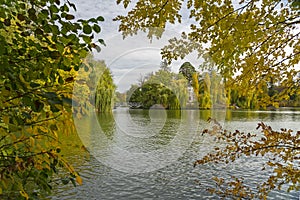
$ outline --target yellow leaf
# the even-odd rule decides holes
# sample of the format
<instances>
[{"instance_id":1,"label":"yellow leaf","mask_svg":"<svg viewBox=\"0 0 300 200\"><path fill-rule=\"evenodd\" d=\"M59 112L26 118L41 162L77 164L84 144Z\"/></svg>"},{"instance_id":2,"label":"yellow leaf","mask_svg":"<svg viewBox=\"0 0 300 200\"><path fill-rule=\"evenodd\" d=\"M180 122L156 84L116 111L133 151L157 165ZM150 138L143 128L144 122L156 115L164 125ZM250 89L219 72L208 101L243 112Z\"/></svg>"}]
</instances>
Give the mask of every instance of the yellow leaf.
<instances>
[{"instance_id":1,"label":"yellow leaf","mask_svg":"<svg viewBox=\"0 0 300 200\"><path fill-rule=\"evenodd\" d=\"M23 190L21 190L20 193L25 199L26 197L26 200L30 199L29 198L28 194Z\"/></svg>"},{"instance_id":2,"label":"yellow leaf","mask_svg":"<svg viewBox=\"0 0 300 200\"><path fill-rule=\"evenodd\" d=\"M2 119L3 117L3 121L5 124L9 124L9 116L3 116Z\"/></svg>"},{"instance_id":3,"label":"yellow leaf","mask_svg":"<svg viewBox=\"0 0 300 200\"><path fill-rule=\"evenodd\" d=\"M42 126L39 126L39 129L42 131L46 133L48 133L48 129Z\"/></svg>"},{"instance_id":4,"label":"yellow leaf","mask_svg":"<svg viewBox=\"0 0 300 200\"><path fill-rule=\"evenodd\" d=\"M80 176L76 176L76 182L80 185L82 185L82 180Z\"/></svg>"},{"instance_id":5,"label":"yellow leaf","mask_svg":"<svg viewBox=\"0 0 300 200\"><path fill-rule=\"evenodd\" d=\"M23 74L19 74L19 79L20 79L22 83L27 84L27 83L22 75Z\"/></svg>"},{"instance_id":6,"label":"yellow leaf","mask_svg":"<svg viewBox=\"0 0 300 200\"><path fill-rule=\"evenodd\" d=\"M34 146L35 142L35 141L33 137L28 138L30 139L30 145L33 146Z\"/></svg>"},{"instance_id":7,"label":"yellow leaf","mask_svg":"<svg viewBox=\"0 0 300 200\"><path fill-rule=\"evenodd\" d=\"M15 158L16 163L17 162L22 162L24 160L20 159L17 155Z\"/></svg>"}]
</instances>

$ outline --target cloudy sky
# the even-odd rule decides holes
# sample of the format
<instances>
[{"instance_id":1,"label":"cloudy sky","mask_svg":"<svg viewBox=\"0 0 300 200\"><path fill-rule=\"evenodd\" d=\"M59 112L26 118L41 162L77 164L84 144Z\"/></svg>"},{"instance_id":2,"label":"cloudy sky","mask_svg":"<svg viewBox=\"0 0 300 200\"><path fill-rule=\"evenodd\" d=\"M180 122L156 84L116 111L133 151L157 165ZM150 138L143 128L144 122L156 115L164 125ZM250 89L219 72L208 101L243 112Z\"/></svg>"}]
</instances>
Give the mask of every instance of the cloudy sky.
<instances>
[{"instance_id":1,"label":"cloudy sky","mask_svg":"<svg viewBox=\"0 0 300 200\"><path fill-rule=\"evenodd\" d=\"M164 37L159 40L154 39L151 44L145 34L141 33L136 36L127 38L123 40L121 33L118 32L118 23L111 20L118 15L126 14L128 10L126 10L120 5L116 5L116 0L73 0L77 7L76 18L81 18L85 19L102 15L106 20L100 24L102 29L101 33L95 37L100 38L104 38L107 47L102 47L102 51L100 53L96 53L95 56L98 59L104 60L106 64L111 70L113 74L116 85L117 84L119 92L123 92L129 89L130 85L137 82L140 77L150 72L156 71L159 67L161 60L160 49L167 44L168 39L174 36L178 36L188 25L185 21L188 19L183 15L183 23L167 27L163 36ZM183 60L175 61L171 66L172 71L177 72L181 64L186 61L190 62L197 68L202 61L194 54L189 56Z\"/></svg>"}]
</instances>

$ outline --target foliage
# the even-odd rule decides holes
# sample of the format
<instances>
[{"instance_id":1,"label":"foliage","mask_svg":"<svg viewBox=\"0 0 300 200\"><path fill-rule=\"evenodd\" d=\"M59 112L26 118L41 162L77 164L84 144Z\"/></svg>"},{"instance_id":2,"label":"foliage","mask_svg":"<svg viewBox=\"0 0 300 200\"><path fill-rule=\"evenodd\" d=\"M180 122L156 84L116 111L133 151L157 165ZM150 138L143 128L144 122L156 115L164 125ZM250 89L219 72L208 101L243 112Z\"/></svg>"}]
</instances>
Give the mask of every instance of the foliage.
<instances>
[{"instance_id":1,"label":"foliage","mask_svg":"<svg viewBox=\"0 0 300 200\"><path fill-rule=\"evenodd\" d=\"M51 180L54 174L58 174L63 185L69 182L81 184L81 179L71 166L62 158L57 133L65 133L73 131L71 111L71 99L74 77L87 52L93 49L100 50L100 47L93 42L93 34L100 32L99 22L104 21L102 17L85 20L81 19L75 20L69 9L76 9L75 5L68 1L52 0L29 1L25 0L18 0L14 1L3 0L0 7L0 42L1 46L0 53L0 145L0 198L18 198L22 196L27 199L30 197L34 198L43 193L51 191Z\"/></svg>"},{"instance_id":2,"label":"foliage","mask_svg":"<svg viewBox=\"0 0 300 200\"><path fill-rule=\"evenodd\" d=\"M181 16L178 11L182 5L181 1L152 1L148 0L146 1L138 1L133 9L129 13L128 11L128 16L118 16L114 19L122 22L121 23L119 30L123 32L124 37L135 34L140 30L144 31L149 30L148 36L152 39L153 35L160 37L164 31L156 27L165 28L167 22L175 23L175 21L181 21ZM125 9L131 1L129 0L116 0L119 5L122 1Z\"/></svg>"},{"instance_id":3,"label":"foliage","mask_svg":"<svg viewBox=\"0 0 300 200\"><path fill-rule=\"evenodd\" d=\"M77 108L74 111L75 116L81 118L82 116L87 114L95 109L100 113L107 112L111 112L115 95L115 89L116 87L113 82L112 75L110 71L102 60L95 60L94 56L90 54L82 61L82 67L78 73L74 90L73 101L76 105L72 108Z\"/></svg>"},{"instance_id":4,"label":"foliage","mask_svg":"<svg viewBox=\"0 0 300 200\"><path fill-rule=\"evenodd\" d=\"M103 64L105 63L100 63L100 65L97 73L101 73L96 89L95 98L95 106L96 110L100 113L106 112L111 112L113 106L116 86L114 85L111 73L109 69Z\"/></svg>"},{"instance_id":5,"label":"foliage","mask_svg":"<svg viewBox=\"0 0 300 200\"><path fill-rule=\"evenodd\" d=\"M153 106L157 104L161 105L162 106L167 109L180 109L180 103L177 96L168 88L160 84L152 83L147 83L142 86L136 90L134 92L131 96L129 100L129 104L132 105L137 105L137 107L145 109L148 109Z\"/></svg>"},{"instance_id":6,"label":"foliage","mask_svg":"<svg viewBox=\"0 0 300 200\"><path fill-rule=\"evenodd\" d=\"M118 105L122 105L122 106L126 105L126 95L127 97L126 93L122 93L118 91L116 91L116 104Z\"/></svg>"},{"instance_id":7,"label":"foliage","mask_svg":"<svg viewBox=\"0 0 300 200\"><path fill-rule=\"evenodd\" d=\"M150 38L154 36L160 37L167 23L174 24L177 22L181 23L182 18L181 13L189 13L190 30L182 33L181 38L173 38L169 40L169 44L162 49L162 57L170 62L174 59L183 58L193 51L198 52L199 57L205 58L205 62L201 67L204 69L210 69L213 65L223 77L226 88L240 90L243 97L248 93L258 93L257 97L263 92L265 85L271 82L281 85L282 91L271 96L262 96L257 99L260 107L265 107L279 100L287 100L291 94L298 90L293 87L296 75L299 71L295 66L299 64L300 56L299 48L300 44L299 35L299 2L296 0L287 0L289 1L277 0L273 1L267 0L252 0L246 1L242 0L238 4L234 1L226 0L216 2L212 0L207 1L187 0L186 4L179 0L169 1L153 1L149 0L145 1L139 0L135 2L123 0L118 0L119 3L123 2L126 8L130 2L133 4L131 9L126 16L119 16L114 19L121 22L119 30L123 33L124 37L130 35L137 34L139 30L147 31ZM154 26L158 28L155 33ZM183 5L187 5L186 9Z\"/></svg>"},{"instance_id":8,"label":"foliage","mask_svg":"<svg viewBox=\"0 0 300 200\"><path fill-rule=\"evenodd\" d=\"M183 74L183 76L187 79L189 84L193 83L192 82L192 77L193 75L196 71L194 67L192 66L190 62L187 62L183 63L179 69L179 73Z\"/></svg>"},{"instance_id":9,"label":"foliage","mask_svg":"<svg viewBox=\"0 0 300 200\"><path fill-rule=\"evenodd\" d=\"M160 65L160 68L161 70L171 72L171 69L166 60L163 60Z\"/></svg>"},{"instance_id":10,"label":"foliage","mask_svg":"<svg viewBox=\"0 0 300 200\"><path fill-rule=\"evenodd\" d=\"M252 190L244 184L242 179L236 177L232 180L226 181L222 178L215 177L214 179L218 187L209 189L212 193L216 193L224 197L233 195L236 198L256 198L265 199L270 191L274 189L282 189L282 185L287 185L287 191L300 190L300 170L299 166L300 152L300 131L295 133L291 130L286 129L282 129L279 131L275 131L269 126L263 123L259 123L257 129L261 129L261 134L244 133L237 130L234 132L225 131L215 119L208 119L213 125L212 130L204 130L202 134L209 134L216 138L216 141L221 142L225 142L225 148L216 147L213 152L206 155L201 159L196 161L194 165L212 163L226 163L233 162L242 157L265 157L260 159L263 162L262 171L269 169L271 174L265 182L257 185L258 193Z\"/></svg>"},{"instance_id":11,"label":"foliage","mask_svg":"<svg viewBox=\"0 0 300 200\"><path fill-rule=\"evenodd\" d=\"M164 108L169 109L179 109L186 106L187 96L187 80L180 74L176 74L172 72L166 67L161 67L161 69L147 77L147 80L140 87L132 85L129 91L127 91L127 95L129 104L138 106L139 107L147 109L156 104L161 104Z\"/></svg>"},{"instance_id":12,"label":"foliage","mask_svg":"<svg viewBox=\"0 0 300 200\"><path fill-rule=\"evenodd\" d=\"M228 106L226 101L226 97L225 93L224 84L220 75L217 74L216 71L213 70L209 72L205 72L201 74L197 72L192 74L192 82L191 84L193 88L199 104L199 108L204 109L208 109L221 107L224 108Z\"/></svg>"}]
</instances>

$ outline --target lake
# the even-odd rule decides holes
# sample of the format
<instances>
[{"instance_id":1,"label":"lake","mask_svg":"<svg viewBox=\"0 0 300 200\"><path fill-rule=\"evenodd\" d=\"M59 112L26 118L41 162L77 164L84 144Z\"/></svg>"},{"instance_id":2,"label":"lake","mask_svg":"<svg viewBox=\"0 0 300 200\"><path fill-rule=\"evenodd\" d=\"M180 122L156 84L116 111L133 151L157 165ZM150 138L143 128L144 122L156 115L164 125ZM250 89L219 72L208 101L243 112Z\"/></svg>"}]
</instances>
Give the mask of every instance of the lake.
<instances>
[{"instance_id":1,"label":"lake","mask_svg":"<svg viewBox=\"0 0 300 200\"><path fill-rule=\"evenodd\" d=\"M294 108L282 108L275 111L222 110L193 110L169 111L156 109L146 110L130 110L126 108L116 108L111 115L104 115L96 116L94 112L91 117L75 121L79 136L62 136L65 141L65 155L79 172L83 180L83 185L76 187L69 185L55 187L52 195L46 198L55 200L68 199L134 199L220 199L206 191L207 187L215 187L211 177L216 176L227 178L231 176L244 177L246 185L255 188L255 184L262 182L269 173L261 171L263 158L258 157L252 158L242 158L233 163L219 165L212 164L193 166L194 161L201 158L216 146L223 145L216 142L213 137L201 134L202 130L211 127L207 122L208 116L217 119L225 129L233 131L238 130L246 132L256 132L257 123L262 121L272 126L275 131L281 128L289 128L295 131L300 130L300 109ZM272 191L268 199L299 199L300 191L287 193L283 191ZM90 153L82 152L81 147L81 141Z\"/></svg>"}]
</instances>

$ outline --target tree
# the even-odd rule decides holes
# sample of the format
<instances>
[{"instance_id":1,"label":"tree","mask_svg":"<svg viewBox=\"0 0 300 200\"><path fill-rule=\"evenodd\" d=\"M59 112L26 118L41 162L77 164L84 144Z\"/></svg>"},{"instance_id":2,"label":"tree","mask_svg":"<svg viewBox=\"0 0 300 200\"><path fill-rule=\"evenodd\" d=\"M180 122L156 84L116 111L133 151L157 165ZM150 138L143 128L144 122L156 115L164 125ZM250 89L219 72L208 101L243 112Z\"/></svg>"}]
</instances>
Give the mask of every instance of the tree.
<instances>
[{"instance_id":1,"label":"tree","mask_svg":"<svg viewBox=\"0 0 300 200\"><path fill-rule=\"evenodd\" d=\"M209 109L212 107L211 94L211 80L209 75L210 74L206 72L206 73L203 74L203 93L201 97L200 106L200 108Z\"/></svg>"},{"instance_id":2,"label":"tree","mask_svg":"<svg viewBox=\"0 0 300 200\"><path fill-rule=\"evenodd\" d=\"M269 99L269 97L258 99L259 103L264 107L268 106L270 103L287 97L286 95L292 92L291 87L298 71L295 67L299 62L300 56L299 47L300 43L299 36L299 25L300 21L299 8L299 2L290 0L286 1L281 0L269 1L254 0L242 1L237 5L234 1L225 0L216 2L212 0L207 1L187 0L187 8L183 8L183 2L178 0L172 1L144 1L140 0L134 3L131 9L126 16L118 16L114 19L121 22L119 29L122 33L124 37L138 33L138 31L148 31L148 37L161 36L167 24L181 23L182 19L180 12L182 10L189 12L190 22L189 31L183 32L181 38L173 38L169 40L169 44L162 48L162 57L170 62L174 59L184 58L188 54L194 51L198 52L198 55L204 58L206 63L202 67L209 68L214 64L219 73L225 78L226 87L237 88L245 93L249 92L253 93L258 92L264 87L265 83L271 80L280 84L284 89L278 94ZM118 0L117 3L122 3L126 8L131 1L123 0ZM159 30L154 31L155 27Z\"/></svg>"},{"instance_id":3,"label":"tree","mask_svg":"<svg viewBox=\"0 0 300 200\"><path fill-rule=\"evenodd\" d=\"M111 73L109 69L108 69L105 65L101 67L104 69L99 69L103 71L100 71L101 75L96 88L95 99L95 107L99 113L104 113L111 112L112 110L113 105L114 101L115 93L116 86L114 85Z\"/></svg>"},{"instance_id":4,"label":"tree","mask_svg":"<svg viewBox=\"0 0 300 200\"><path fill-rule=\"evenodd\" d=\"M172 104L173 109L179 109L179 107L185 107L188 98L187 89L187 81L181 73L177 74L167 70L160 69L149 77L148 83L162 84L164 86L168 89L174 94L172 102L175 102L175 98L179 100L178 105Z\"/></svg>"},{"instance_id":5,"label":"tree","mask_svg":"<svg viewBox=\"0 0 300 200\"><path fill-rule=\"evenodd\" d=\"M160 68L161 70L171 72L171 69L166 60L163 60L160 64Z\"/></svg>"},{"instance_id":6,"label":"tree","mask_svg":"<svg viewBox=\"0 0 300 200\"><path fill-rule=\"evenodd\" d=\"M142 86L132 85L131 84L131 88L126 92L127 96L127 100L132 107L136 107L148 109L155 104L161 104L164 108L169 109L179 109L186 106L187 98L187 81L182 74L176 74L170 71L169 68L163 69L165 68L160 68L157 72L148 74L146 79Z\"/></svg>"},{"instance_id":7,"label":"tree","mask_svg":"<svg viewBox=\"0 0 300 200\"><path fill-rule=\"evenodd\" d=\"M0 198L35 198L46 192L51 192L52 177L56 173L63 185L71 182L81 184L81 178L69 164L61 157L58 137L58 133L71 132L75 130L72 121L71 101L74 78L84 57L94 48L99 51L100 47L93 41L93 35L100 32L99 22L103 21L103 17L94 18L86 20L82 19L76 20L69 10L76 9L75 5L68 1L52 0L29 1L25 0L10 1L6 0L1 2L0 11L0 42L1 46L0 53L0 123ZM103 44L103 39L98 41Z\"/></svg>"},{"instance_id":8,"label":"tree","mask_svg":"<svg viewBox=\"0 0 300 200\"><path fill-rule=\"evenodd\" d=\"M199 100L199 80L198 73L193 73L192 76L192 86L197 100Z\"/></svg>"},{"instance_id":9,"label":"tree","mask_svg":"<svg viewBox=\"0 0 300 200\"><path fill-rule=\"evenodd\" d=\"M122 93L118 91L116 91L116 103L119 105L123 105L121 106L126 105L126 95L127 97L126 93Z\"/></svg>"},{"instance_id":10,"label":"tree","mask_svg":"<svg viewBox=\"0 0 300 200\"><path fill-rule=\"evenodd\" d=\"M179 70L179 74L180 73L187 79L189 84L191 85L192 83L192 77L195 72L196 74L196 71L194 67L192 66L190 62L186 62L182 64Z\"/></svg>"}]
</instances>

